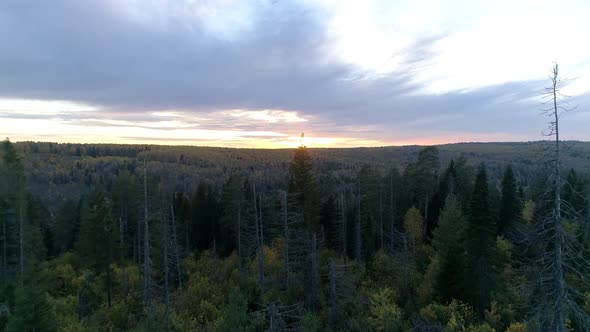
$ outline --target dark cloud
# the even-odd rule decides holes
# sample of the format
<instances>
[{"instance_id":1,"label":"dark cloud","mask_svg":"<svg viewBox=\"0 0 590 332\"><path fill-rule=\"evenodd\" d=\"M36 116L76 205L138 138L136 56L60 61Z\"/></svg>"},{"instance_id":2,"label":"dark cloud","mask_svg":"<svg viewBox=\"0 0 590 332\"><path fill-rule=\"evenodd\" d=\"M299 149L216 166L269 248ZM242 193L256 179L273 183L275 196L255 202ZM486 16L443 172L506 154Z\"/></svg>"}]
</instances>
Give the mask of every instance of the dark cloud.
<instances>
[{"instance_id":1,"label":"dark cloud","mask_svg":"<svg viewBox=\"0 0 590 332\"><path fill-rule=\"evenodd\" d=\"M316 9L310 10L292 1L264 2L257 8L251 24L231 38L212 35L201 20L179 2L168 12L163 12L157 22L130 14L113 1L79 1L75 0L29 1L5 0L0 7L0 38L4 46L0 56L0 97L69 100L98 106L103 111L96 113L62 114L70 121L98 125L97 118L109 118L125 121L162 121L146 112L160 110L179 110L197 115L224 109L276 109L293 110L316 117L317 122L303 125L325 132L339 132L339 128L348 128L349 133L358 125L358 132L371 139L408 138L424 135L442 135L460 132L507 133L536 137L545 119L536 116L537 103L526 99L536 95L544 82L516 82L468 91L461 91L436 95L420 93L422 86L413 79L417 71L428 70L428 62L432 57L431 45L443 36L422 38L403 52L407 61L394 72L383 75L368 73L338 60L324 22L324 13ZM246 123L247 129L270 129L286 126ZM216 119L208 124L230 129L233 123ZM195 127L203 122L195 120Z\"/></svg>"}]
</instances>

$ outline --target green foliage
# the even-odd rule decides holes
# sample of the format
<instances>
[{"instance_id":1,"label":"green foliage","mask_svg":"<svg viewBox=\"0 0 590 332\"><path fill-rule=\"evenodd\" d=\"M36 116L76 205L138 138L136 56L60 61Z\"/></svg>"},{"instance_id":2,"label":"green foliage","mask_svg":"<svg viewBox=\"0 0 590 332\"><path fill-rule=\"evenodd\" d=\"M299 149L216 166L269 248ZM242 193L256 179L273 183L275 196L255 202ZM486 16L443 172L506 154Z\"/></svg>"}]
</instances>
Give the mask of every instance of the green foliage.
<instances>
[{"instance_id":1,"label":"green foliage","mask_svg":"<svg viewBox=\"0 0 590 332\"><path fill-rule=\"evenodd\" d=\"M432 303L421 309L420 310L419 315L422 320L428 324L435 326L445 326L444 331L453 332L464 331L473 325L477 320L477 316L472 307L458 300L454 300L448 305L442 305L438 303Z\"/></svg>"},{"instance_id":2,"label":"green foliage","mask_svg":"<svg viewBox=\"0 0 590 332\"><path fill-rule=\"evenodd\" d=\"M412 246L412 248L422 244L424 240L424 233L425 229L424 220L420 212L416 207L411 207L407 212L404 218L404 228Z\"/></svg>"},{"instance_id":3,"label":"green foliage","mask_svg":"<svg viewBox=\"0 0 590 332\"><path fill-rule=\"evenodd\" d=\"M57 331L57 321L52 307L46 293L39 287L28 286L19 288L16 291L15 303L14 310L11 314L6 327L6 331L13 331L17 332L26 331Z\"/></svg>"},{"instance_id":4,"label":"green foliage","mask_svg":"<svg viewBox=\"0 0 590 332\"><path fill-rule=\"evenodd\" d=\"M538 214L546 209L541 193L547 190L543 181L535 185L522 161L514 158L513 165L502 174L506 154L527 152L520 147L493 145L502 151L490 159L477 151L488 147L470 144L421 149L417 147L344 150L313 150L302 147L296 150L250 151L227 149L59 145L24 143L17 145L4 142L0 151L0 227L0 262L0 330L119 331L256 331L270 329L271 304L274 324L306 331L345 330L395 331L420 330L451 331L535 331L530 315L531 303L526 300L536 273L518 260L529 254L502 228L514 225L526 231L538 225ZM144 224L141 178L144 158L148 169L148 200L152 305L148 314L143 302ZM263 219L264 282L260 282L252 227L254 182ZM564 203L581 207L587 203L586 174L570 173L571 188L563 186ZM310 291L309 230L317 233L317 298L314 307L307 305ZM566 279L581 292L577 300L590 314L590 294L582 276L569 272ZM19 287L19 220L22 216L25 272L36 278ZM361 254L366 264L352 264L347 254L354 252L359 201L362 242ZM586 231L578 215L571 214L563 224L566 236L572 237ZM290 227L285 238L282 194L288 187L287 218ZM174 209L177 237L161 232L166 221L169 226ZM474 182L472 162L487 160L487 172L482 166ZM441 160L452 160L446 170L438 176L439 153ZM286 283L285 254L288 244L290 283ZM18 147L39 148L20 157ZM332 293L335 297L336 320L331 322ZM401 177L391 161L407 166ZM25 173L35 191L31 195L24 184ZM182 262L177 280L175 248ZM242 230L241 251L237 250L237 230ZM515 173L522 182L522 190L516 190ZM572 320L569 327L580 330L582 325ZM521 209L525 197L532 199ZM163 287L167 270L169 284ZM466 150L470 159L459 156Z\"/></svg>"},{"instance_id":5,"label":"green foliage","mask_svg":"<svg viewBox=\"0 0 590 332\"><path fill-rule=\"evenodd\" d=\"M496 255L495 251L496 233L496 227L494 222L490 215L488 196L488 187L486 171L482 164L477 175L473 193L470 202L468 223L466 235L466 254L465 267L463 278L463 283L466 290L466 298L477 310L481 315L485 308L489 306L491 302L491 293L495 286L496 278Z\"/></svg>"},{"instance_id":6,"label":"green foliage","mask_svg":"<svg viewBox=\"0 0 590 332\"><path fill-rule=\"evenodd\" d=\"M522 322L513 322L515 323L511 323L509 327L507 328L505 332L528 332L529 330L529 328L527 324Z\"/></svg>"},{"instance_id":7,"label":"green foliage","mask_svg":"<svg viewBox=\"0 0 590 332\"><path fill-rule=\"evenodd\" d=\"M303 219L308 230L319 231L319 192L313 175L312 160L308 150L304 145L296 149L292 160L289 166L289 179L288 181L289 193L296 201L294 208L302 210Z\"/></svg>"},{"instance_id":8,"label":"green foliage","mask_svg":"<svg viewBox=\"0 0 590 332\"><path fill-rule=\"evenodd\" d=\"M248 311L248 305L246 297L241 292L238 288L234 288L230 293L228 300L228 302L223 311L223 317L218 326L217 331L224 332L238 331L243 332L250 331L254 331L254 327L253 320Z\"/></svg>"},{"instance_id":9,"label":"green foliage","mask_svg":"<svg viewBox=\"0 0 590 332\"><path fill-rule=\"evenodd\" d=\"M90 330L83 322L78 319L77 311L78 303L78 297L71 295L63 297L48 297L49 303L55 314L57 326L59 331L68 332L81 332Z\"/></svg>"},{"instance_id":10,"label":"green foliage","mask_svg":"<svg viewBox=\"0 0 590 332\"><path fill-rule=\"evenodd\" d=\"M372 330L377 331L403 331L404 325L402 312L395 302L396 294L391 288L384 288L374 293L369 294L370 307L369 308L369 315L368 319Z\"/></svg>"},{"instance_id":11,"label":"green foliage","mask_svg":"<svg viewBox=\"0 0 590 332\"><path fill-rule=\"evenodd\" d=\"M109 331L126 331L130 330L137 325L134 313L134 308L121 299L114 301L110 307L103 303L97 311L92 319L93 324L96 326L100 326Z\"/></svg>"},{"instance_id":12,"label":"green foliage","mask_svg":"<svg viewBox=\"0 0 590 332\"><path fill-rule=\"evenodd\" d=\"M454 196L450 195L446 200L443 211L440 215L439 226L434 232L434 236L432 244L439 256L439 271L437 281L437 292L442 300L446 302L454 298L462 297L464 292L462 275L458 272L465 268L464 245L466 235L467 221L463 214L462 209L460 204Z\"/></svg>"}]
</instances>

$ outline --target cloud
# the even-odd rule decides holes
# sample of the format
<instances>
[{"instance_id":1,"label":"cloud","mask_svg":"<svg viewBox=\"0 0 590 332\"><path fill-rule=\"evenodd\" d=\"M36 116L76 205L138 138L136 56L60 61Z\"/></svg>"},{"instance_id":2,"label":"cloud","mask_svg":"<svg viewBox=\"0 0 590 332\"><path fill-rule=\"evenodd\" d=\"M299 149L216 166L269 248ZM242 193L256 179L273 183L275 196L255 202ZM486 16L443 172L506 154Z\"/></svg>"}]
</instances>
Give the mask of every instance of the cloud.
<instances>
[{"instance_id":1,"label":"cloud","mask_svg":"<svg viewBox=\"0 0 590 332\"><path fill-rule=\"evenodd\" d=\"M529 76L524 80L498 79L495 72L469 64L470 56L483 56L483 52L473 52L461 57L459 49L474 41L474 34L426 31L419 35L397 34L392 46L386 39L391 35L372 22L370 12L355 17L356 7L352 7L340 24L330 12L332 5L318 6L305 1L115 1L82 2L74 0L31 2L7 0L0 7L0 39L5 46L0 54L0 98L7 100L35 100L66 101L69 106L57 106L46 112L32 113L20 104L9 110L0 103L0 118L18 120L61 121L58 128L83 133L73 128L94 127L94 135L108 132L99 128L134 127L151 131L137 133L138 137L164 137L151 135L153 130L177 131L176 139L183 140L191 129L193 135L206 134L204 130L270 132L293 137L303 130L318 136L356 140L365 144L429 141L451 141L465 138L498 140L538 138L545 119L537 115L538 101L530 99L537 95L545 82ZM344 43L338 32L348 21L353 38ZM590 139L578 123L570 126L579 138ZM493 42L493 36L487 26L476 29ZM491 79L475 82L480 70ZM469 75L459 74L460 66L466 66ZM448 81L455 71L458 79ZM419 27L415 18L409 25ZM382 56L372 57L373 49ZM371 11L382 9L376 4ZM371 65L361 64L368 58ZM359 52L349 51L356 46Z\"/></svg>"}]
</instances>

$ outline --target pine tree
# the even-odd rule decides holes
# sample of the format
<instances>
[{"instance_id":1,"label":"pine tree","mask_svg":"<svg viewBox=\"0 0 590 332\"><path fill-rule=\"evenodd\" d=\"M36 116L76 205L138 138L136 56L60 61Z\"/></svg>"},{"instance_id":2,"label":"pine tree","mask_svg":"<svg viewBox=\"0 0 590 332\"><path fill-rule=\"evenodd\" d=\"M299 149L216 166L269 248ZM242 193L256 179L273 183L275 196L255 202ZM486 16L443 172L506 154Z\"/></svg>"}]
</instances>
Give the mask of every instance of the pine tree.
<instances>
[{"instance_id":1,"label":"pine tree","mask_svg":"<svg viewBox=\"0 0 590 332\"><path fill-rule=\"evenodd\" d=\"M25 285L16 289L15 298L14 309L10 316L6 327L6 331L13 331L17 332L26 331L45 331L49 332L58 330L56 319L52 308L47 298L47 294L42 281L36 276L39 271L32 271L27 277Z\"/></svg>"},{"instance_id":2,"label":"pine tree","mask_svg":"<svg viewBox=\"0 0 590 332\"><path fill-rule=\"evenodd\" d=\"M473 192L470 203L466 242L466 267L464 277L465 292L468 300L472 306L482 313L486 307L490 305L491 299L491 292L494 287L496 277L495 264L495 254L496 226L493 220L490 216L487 176L483 163L479 169L476 179Z\"/></svg>"},{"instance_id":3,"label":"pine tree","mask_svg":"<svg viewBox=\"0 0 590 332\"><path fill-rule=\"evenodd\" d=\"M0 180L0 200L5 201L0 203L0 207L3 207L2 215L2 226L3 252L2 256L3 274L5 277L8 271L17 268L20 281L22 286L24 275L24 251L25 249L24 236L26 201L25 175L21 157L12 143L7 139L2 142L2 166Z\"/></svg>"},{"instance_id":4,"label":"pine tree","mask_svg":"<svg viewBox=\"0 0 590 332\"><path fill-rule=\"evenodd\" d=\"M112 200L108 193L101 188L97 188L90 196L85 204L80 229L80 235L77 247L85 265L92 268L97 275L104 272L106 273L107 292L107 298L110 305L112 298L111 264L113 261L113 248L115 244L115 240L119 238L115 231L119 228L115 223L112 211ZM96 249L101 247L101 251Z\"/></svg>"},{"instance_id":5,"label":"pine tree","mask_svg":"<svg viewBox=\"0 0 590 332\"><path fill-rule=\"evenodd\" d=\"M462 288L460 271L464 270L464 245L467 220L463 214L461 205L454 195L449 195L446 200L438 221L439 227L435 229L432 244L439 257L440 269L437 279L438 293L444 303L449 302L454 298L461 299L463 294Z\"/></svg>"},{"instance_id":6,"label":"pine tree","mask_svg":"<svg viewBox=\"0 0 590 332\"><path fill-rule=\"evenodd\" d=\"M310 269L308 275L310 289L308 298L310 306L313 307L317 304L319 280L319 274L317 248L318 234L320 230L319 215L319 195L313 175L311 159L309 152L305 146L300 146L295 152L293 159L290 164L289 169L289 197L293 197L294 203L290 210L296 213L301 213L303 220L303 224L308 235L309 250L310 254Z\"/></svg>"},{"instance_id":7,"label":"pine tree","mask_svg":"<svg viewBox=\"0 0 590 332\"><path fill-rule=\"evenodd\" d=\"M308 230L317 232L319 227L318 213L319 207L318 201L319 197L313 173L311 157L308 150L304 145L295 150L294 156L289 166L289 196L293 198L296 202L296 207L302 211L305 224Z\"/></svg>"}]
</instances>

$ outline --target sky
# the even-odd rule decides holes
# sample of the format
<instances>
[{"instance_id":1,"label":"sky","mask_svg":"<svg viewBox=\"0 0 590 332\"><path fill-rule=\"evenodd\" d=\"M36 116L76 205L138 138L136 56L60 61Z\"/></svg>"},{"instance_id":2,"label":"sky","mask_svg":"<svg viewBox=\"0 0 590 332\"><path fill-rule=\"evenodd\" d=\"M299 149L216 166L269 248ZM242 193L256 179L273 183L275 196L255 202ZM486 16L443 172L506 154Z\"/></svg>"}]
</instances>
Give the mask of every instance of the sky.
<instances>
[{"instance_id":1,"label":"sky","mask_svg":"<svg viewBox=\"0 0 590 332\"><path fill-rule=\"evenodd\" d=\"M276 148L297 147L302 131L308 147L350 147L486 141L528 141L542 139L549 119L542 114L544 92L553 63L559 63L566 108L576 108L561 115L561 135L563 139L590 140L590 1L499 0L495 1L385 0L109 0L98 1L60 0L45 1L3 0L0 4L0 135L15 141L158 144Z\"/></svg>"}]
</instances>

